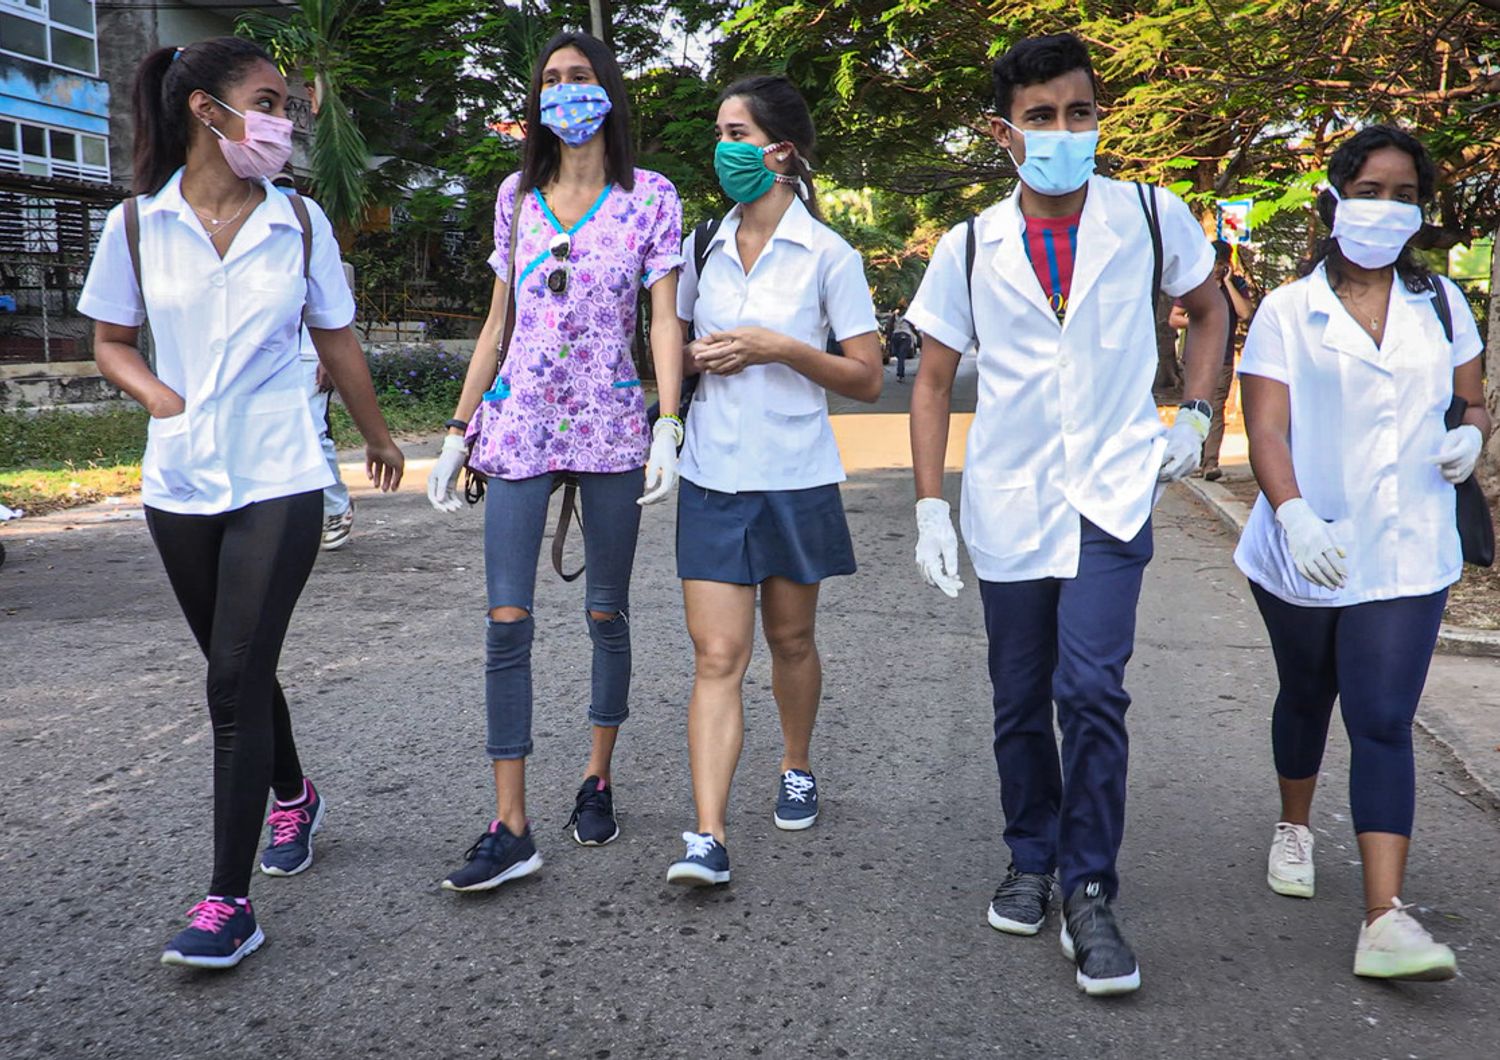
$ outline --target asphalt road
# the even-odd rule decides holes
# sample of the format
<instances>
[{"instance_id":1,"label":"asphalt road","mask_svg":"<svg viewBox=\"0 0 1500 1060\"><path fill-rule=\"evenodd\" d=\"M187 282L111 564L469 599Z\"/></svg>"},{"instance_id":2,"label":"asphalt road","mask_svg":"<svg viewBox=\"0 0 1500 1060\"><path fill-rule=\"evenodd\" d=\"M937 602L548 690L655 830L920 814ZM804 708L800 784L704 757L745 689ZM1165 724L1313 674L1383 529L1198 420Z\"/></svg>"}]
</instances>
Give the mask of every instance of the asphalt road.
<instances>
[{"instance_id":1,"label":"asphalt road","mask_svg":"<svg viewBox=\"0 0 1500 1060\"><path fill-rule=\"evenodd\" d=\"M622 839L605 849L579 849L562 832L585 755L588 643L580 590L543 571L538 594L536 739L530 806L546 868L485 898L454 896L437 888L487 821L491 793L483 747L480 512L438 517L417 492L362 500L352 547L320 558L282 659L304 761L330 804L314 869L291 880L256 879L252 895L269 943L231 974L186 973L157 965L157 953L205 886L209 867L209 746L200 661L139 520L15 529L0 580L0 825L0 1058L278 1057L1162 1057L1477 1058L1497 1055L1500 973L1500 815L1471 800L1455 767L1427 742L1418 744L1418 828L1407 892L1436 936L1458 949L1462 978L1447 984L1384 985L1355 980L1350 970L1362 897L1346 808L1346 742L1336 726L1318 811L1319 897L1310 903L1276 897L1264 885L1264 855L1276 810L1268 743L1271 659L1223 530L1177 492L1162 501L1130 678L1134 762L1119 914L1141 957L1145 987L1134 997L1101 1003L1078 994L1052 925L1033 940L1001 936L985 924L985 906L1006 865L993 763L979 598L972 582L956 602L920 586L910 564L910 479L897 472L862 472L845 488L861 573L828 584L819 635L828 677L814 758L825 807L814 830L781 834L770 824L779 741L763 645L748 678L746 747L731 807L732 885L710 893L686 893L663 882L691 813L683 720L692 666L671 559L672 513L652 508L644 521L634 594L635 691L616 766Z\"/></svg>"}]
</instances>

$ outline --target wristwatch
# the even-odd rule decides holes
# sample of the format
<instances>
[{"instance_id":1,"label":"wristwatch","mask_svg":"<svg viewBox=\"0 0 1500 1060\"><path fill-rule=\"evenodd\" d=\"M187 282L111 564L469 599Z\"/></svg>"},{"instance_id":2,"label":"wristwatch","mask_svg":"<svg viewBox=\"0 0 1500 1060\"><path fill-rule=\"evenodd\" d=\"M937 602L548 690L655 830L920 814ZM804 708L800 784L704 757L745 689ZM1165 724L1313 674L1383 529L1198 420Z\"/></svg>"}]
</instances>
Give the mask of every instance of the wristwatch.
<instances>
[{"instance_id":1,"label":"wristwatch","mask_svg":"<svg viewBox=\"0 0 1500 1060\"><path fill-rule=\"evenodd\" d=\"M467 421L455 418L450 418L444 422L444 427L458 430L462 432L466 432L468 427Z\"/></svg>"},{"instance_id":2,"label":"wristwatch","mask_svg":"<svg viewBox=\"0 0 1500 1060\"><path fill-rule=\"evenodd\" d=\"M1182 410L1189 410L1197 412L1201 414L1211 422L1213 418L1213 410L1211 405L1207 401L1200 399L1196 399L1191 401L1184 402L1178 407Z\"/></svg>"}]
</instances>

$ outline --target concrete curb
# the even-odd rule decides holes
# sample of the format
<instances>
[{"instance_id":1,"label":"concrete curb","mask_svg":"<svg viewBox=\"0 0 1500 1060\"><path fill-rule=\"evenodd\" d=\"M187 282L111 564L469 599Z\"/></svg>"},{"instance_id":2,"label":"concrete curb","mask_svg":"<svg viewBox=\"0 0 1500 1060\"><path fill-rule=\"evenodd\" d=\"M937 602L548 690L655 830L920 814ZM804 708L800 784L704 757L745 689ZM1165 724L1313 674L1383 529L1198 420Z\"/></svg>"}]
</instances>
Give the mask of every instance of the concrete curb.
<instances>
[{"instance_id":1,"label":"concrete curb","mask_svg":"<svg viewBox=\"0 0 1500 1060\"><path fill-rule=\"evenodd\" d=\"M1237 534L1242 532L1250 514L1250 509L1227 489L1217 483L1191 478L1180 481L1184 486L1209 508L1227 529ZM1491 658L1500 658L1500 631L1476 629L1445 624L1441 627L1437 647L1439 653Z\"/></svg>"}]
</instances>

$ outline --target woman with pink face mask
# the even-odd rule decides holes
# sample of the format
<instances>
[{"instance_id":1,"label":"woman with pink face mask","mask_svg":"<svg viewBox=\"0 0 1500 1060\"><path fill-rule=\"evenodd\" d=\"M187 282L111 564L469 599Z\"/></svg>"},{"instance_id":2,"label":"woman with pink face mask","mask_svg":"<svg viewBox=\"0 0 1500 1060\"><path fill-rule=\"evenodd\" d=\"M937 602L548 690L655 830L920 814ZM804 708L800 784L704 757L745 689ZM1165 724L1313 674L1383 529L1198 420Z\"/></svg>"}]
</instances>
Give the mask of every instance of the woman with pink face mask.
<instances>
[{"instance_id":1,"label":"woman with pink face mask","mask_svg":"<svg viewBox=\"0 0 1500 1060\"><path fill-rule=\"evenodd\" d=\"M276 667L290 617L319 550L323 488L332 482L303 385L298 336L305 323L323 364L366 440L368 477L382 491L398 487L404 463L377 406L365 357L350 327L355 311L330 223L315 203L279 194L269 183L291 157L291 122L286 119L287 83L262 49L244 39L220 38L153 52L140 64L135 87L135 198L110 212L77 307L95 321L95 359L102 374L151 412L141 480L146 521L189 627L208 661L207 696L214 737L214 858L209 891L162 954L163 963L215 969L231 968L264 941L247 897L268 791L274 791L270 842L259 863L267 876L294 876L312 864L312 836L323 820L324 800L302 772ZM139 353L140 328L149 318L155 354L151 365Z\"/></svg>"}]
</instances>

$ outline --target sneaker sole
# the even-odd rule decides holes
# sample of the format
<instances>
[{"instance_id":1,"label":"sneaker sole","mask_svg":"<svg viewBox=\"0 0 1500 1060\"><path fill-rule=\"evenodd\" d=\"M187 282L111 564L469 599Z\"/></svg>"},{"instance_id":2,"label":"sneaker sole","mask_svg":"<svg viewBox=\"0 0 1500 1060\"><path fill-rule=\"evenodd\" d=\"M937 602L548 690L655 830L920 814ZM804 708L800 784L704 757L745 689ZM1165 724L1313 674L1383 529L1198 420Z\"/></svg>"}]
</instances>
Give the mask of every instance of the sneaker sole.
<instances>
[{"instance_id":1,"label":"sneaker sole","mask_svg":"<svg viewBox=\"0 0 1500 1060\"><path fill-rule=\"evenodd\" d=\"M777 814L773 816L774 823L777 828L784 831L798 831L808 829L814 825L818 816L816 812L809 817L789 819L783 818Z\"/></svg>"},{"instance_id":2,"label":"sneaker sole","mask_svg":"<svg viewBox=\"0 0 1500 1060\"><path fill-rule=\"evenodd\" d=\"M694 864L686 863L677 863L668 868L667 879L669 883L692 887L701 887L725 884L731 879L729 870L720 871L710 870Z\"/></svg>"},{"instance_id":3,"label":"sneaker sole","mask_svg":"<svg viewBox=\"0 0 1500 1060\"><path fill-rule=\"evenodd\" d=\"M1076 970L1075 979L1078 988L1090 996L1099 997L1123 995L1137 991L1142 983L1138 964L1128 975L1103 978L1095 978L1085 975L1081 969ZM1072 941L1064 922L1060 934L1060 942L1062 951L1069 961L1076 962L1076 956Z\"/></svg>"},{"instance_id":4,"label":"sneaker sole","mask_svg":"<svg viewBox=\"0 0 1500 1060\"><path fill-rule=\"evenodd\" d=\"M163 965L188 967L217 970L225 970L235 966L264 943L265 937L258 925L256 931L232 954L222 957L211 957L186 955L174 950L165 951L159 960Z\"/></svg>"},{"instance_id":5,"label":"sneaker sole","mask_svg":"<svg viewBox=\"0 0 1500 1060\"><path fill-rule=\"evenodd\" d=\"M1316 886L1312 883L1304 883L1282 879L1268 872L1267 877L1267 882L1271 890L1280 895L1297 898L1310 899L1314 897Z\"/></svg>"},{"instance_id":6,"label":"sneaker sole","mask_svg":"<svg viewBox=\"0 0 1500 1060\"><path fill-rule=\"evenodd\" d=\"M309 868L313 864L314 846L311 837L316 835L322 825L326 808L326 802L320 798L318 810L312 823L309 835L308 854L305 860L293 869L284 869L274 866L269 866L262 862L259 866L263 874L272 877L287 877L297 875Z\"/></svg>"},{"instance_id":7,"label":"sneaker sole","mask_svg":"<svg viewBox=\"0 0 1500 1060\"><path fill-rule=\"evenodd\" d=\"M1039 933L1045 922L1045 913L1042 919L1034 923L1027 923L1018 921L1002 916L995 911L992 903L987 911L987 920L990 926L996 930L1004 933L1021 936L1033 936Z\"/></svg>"},{"instance_id":8,"label":"sneaker sole","mask_svg":"<svg viewBox=\"0 0 1500 1060\"><path fill-rule=\"evenodd\" d=\"M605 845L615 840L620 834L620 830L617 824L614 831L610 836L601 840L585 840L580 837L576 828L572 829L572 835L578 845L589 847L596 847Z\"/></svg>"},{"instance_id":9,"label":"sneaker sole","mask_svg":"<svg viewBox=\"0 0 1500 1060\"><path fill-rule=\"evenodd\" d=\"M1376 958L1364 961L1356 960L1353 973L1359 977L1376 979L1425 982L1445 981L1456 977L1456 960L1450 957L1437 963L1419 964Z\"/></svg>"},{"instance_id":10,"label":"sneaker sole","mask_svg":"<svg viewBox=\"0 0 1500 1060\"><path fill-rule=\"evenodd\" d=\"M492 878L475 884L464 886L455 885L448 879L442 880L441 889L462 893L480 892L494 889L507 882L533 874L542 867L542 860L539 853L535 853L528 859L510 867Z\"/></svg>"},{"instance_id":11,"label":"sneaker sole","mask_svg":"<svg viewBox=\"0 0 1500 1060\"><path fill-rule=\"evenodd\" d=\"M323 540L320 545L321 551L335 551L341 548L349 542L351 535L346 535L333 541Z\"/></svg>"}]
</instances>

